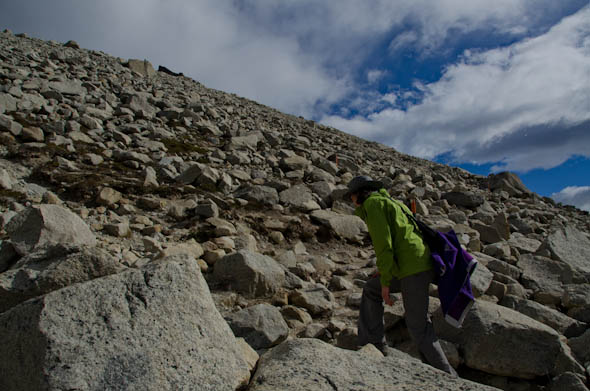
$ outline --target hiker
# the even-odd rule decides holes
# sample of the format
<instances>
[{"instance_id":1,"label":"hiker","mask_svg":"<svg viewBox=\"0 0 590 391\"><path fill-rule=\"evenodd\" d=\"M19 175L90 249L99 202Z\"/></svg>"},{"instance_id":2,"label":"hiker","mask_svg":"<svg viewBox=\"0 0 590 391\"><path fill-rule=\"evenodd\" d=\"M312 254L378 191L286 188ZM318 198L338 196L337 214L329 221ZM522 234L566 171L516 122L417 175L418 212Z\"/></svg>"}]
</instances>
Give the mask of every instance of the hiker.
<instances>
[{"instance_id":1,"label":"hiker","mask_svg":"<svg viewBox=\"0 0 590 391\"><path fill-rule=\"evenodd\" d=\"M429 293L429 284L434 281L434 271L429 249L424 243L414 224L408 220L406 213L411 213L407 207L400 202L393 200L381 183L368 176L357 176L349 182L345 198L356 206L355 214L364 220L367 225L376 255L378 273L366 282L363 290L358 325L359 346L371 343L387 355L387 348L384 335L383 315L384 311L383 302L388 305L394 305L390 293L401 291L405 310L405 321L411 336L425 361L434 367L456 376L458 375L448 361L437 339L428 313Z\"/></svg>"}]
</instances>

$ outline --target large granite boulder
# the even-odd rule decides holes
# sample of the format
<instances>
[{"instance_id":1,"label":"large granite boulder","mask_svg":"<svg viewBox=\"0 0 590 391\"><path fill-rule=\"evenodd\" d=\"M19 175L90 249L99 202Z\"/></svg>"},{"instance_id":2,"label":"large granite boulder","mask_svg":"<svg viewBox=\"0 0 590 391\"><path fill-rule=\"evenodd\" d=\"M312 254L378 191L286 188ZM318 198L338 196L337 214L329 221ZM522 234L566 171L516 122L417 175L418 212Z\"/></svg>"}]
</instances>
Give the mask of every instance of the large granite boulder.
<instances>
[{"instance_id":1,"label":"large granite boulder","mask_svg":"<svg viewBox=\"0 0 590 391\"><path fill-rule=\"evenodd\" d=\"M488 182L490 190L495 191L495 190L506 191L509 195L517 197L530 194L530 190L526 187L517 175L511 172L501 172L497 174L490 174L488 177Z\"/></svg>"},{"instance_id":2,"label":"large granite boulder","mask_svg":"<svg viewBox=\"0 0 590 391\"><path fill-rule=\"evenodd\" d=\"M47 204L27 208L11 219L7 225L6 229L17 252L21 255L26 255L41 246L62 243L67 243L71 245L78 245L95 246L97 242L95 236L91 231L87 224L78 216L66 208L58 205Z\"/></svg>"},{"instance_id":3,"label":"large granite boulder","mask_svg":"<svg viewBox=\"0 0 590 391\"><path fill-rule=\"evenodd\" d=\"M288 390L313 391L402 390L439 391L453 391L460 390L483 391L498 390L495 388L454 377L415 360L409 360L400 355L392 355L385 357L375 349L366 349L355 351L338 348L316 339L296 339L283 342L262 356L248 391L265 391Z\"/></svg>"},{"instance_id":4,"label":"large granite boulder","mask_svg":"<svg viewBox=\"0 0 590 391\"><path fill-rule=\"evenodd\" d=\"M188 257L180 257L150 264L143 269L135 269L61 289L21 304L0 315L0 390L159 390L170 389L233 390L248 383L250 373L232 331L217 310L195 260Z\"/></svg>"},{"instance_id":5,"label":"large granite boulder","mask_svg":"<svg viewBox=\"0 0 590 391\"><path fill-rule=\"evenodd\" d=\"M524 379L530 379L552 375L556 375L566 372L584 373L584 368L572 357L570 349L565 342L565 338L548 326L508 308L484 301L477 301L467 316L460 334L455 330L453 335L446 335L443 329L439 335L443 338L458 343L464 353L465 365L471 368L491 374Z\"/></svg>"},{"instance_id":6,"label":"large granite boulder","mask_svg":"<svg viewBox=\"0 0 590 391\"><path fill-rule=\"evenodd\" d=\"M269 304L261 303L226 316L226 320L236 336L244 338L253 349L262 349L269 348L276 345L286 339L289 333L289 328L279 309Z\"/></svg>"},{"instance_id":7,"label":"large granite boulder","mask_svg":"<svg viewBox=\"0 0 590 391\"><path fill-rule=\"evenodd\" d=\"M312 316L323 316L331 314L332 311L336 305L335 299L332 293L323 285L319 283L299 290L293 291L289 296L289 301L295 305L304 308L312 314Z\"/></svg>"},{"instance_id":8,"label":"large granite boulder","mask_svg":"<svg viewBox=\"0 0 590 391\"><path fill-rule=\"evenodd\" d=\"M511 295L507 295L501 300L500 304L532 318L542 323L547 325L566 337L574 337L578 336L584 332L586 325L556 310L549 307L533 301Z\"/></svg>"},{"instance_id":9,"label":"large granite boulder","mask_svg":"<svg viewBox=\"0 0 590 391\"><path fill-rule=\"evenodd\" d=\"M559 260L568 264L574 269L589 276L590 276L590 239L586 234L571 226L567 226L564 228L559 228L554 230L547 238L543 246L549 250L553 259Z\"/></svg>"},{"instance_id":10,"label":"large granite boulder","mask_svg":"<svg viewBox=\"0 0 590 391\"><path fill-rule=\"evenodd\" d=\"M521 281L524 287L532 290L535 300L543 303L541 304L560 304L564 285L572 282L573 272L569 265L560 261L555 261L549 258L528 254L523 254L519 259L518 266L522 271Z\"/></svg>"},{"instance_id":11,"label":"large granite boulder","mask_svg":"<svg viewBox=\"0 0 590 391\"><path fill-rule=\"evenodd\" d=\"M306 185L302 184L291 187L288 189L284 190L279 193L280 202L285 205L301 210L308 212L315 210L317 210L321 208L318 203L314 200L313 193Z\"/></svg>"},{"instance_id":12,"label":"large granite boulder","mask_svg":"<svg viewBox=\"0 0 590 391\"><path fill-rule=\"evenodd\" d=\"M120 262L111 256L105 251L95 247L91 247L60 245L56 245L48 248L42 248L22 258L9 270L0 275L0 313L24 301L73 284L119 272L123 267Z\"/></svg>"},{"instance_id":13,"label":"large granite boulder","mask_svg":"<svg viewBox=\"0 0 590 391\"><path fill-rule=\"evenodd\" d=\"M215 263L213 276L216 281L229 289L240 293L248 297L255 297L270 296L279 291L285 283L285 271L274 259L264 255L246 250L240 250L240 251L227 255Z\"/></svg>"},{"instance_id":14,"label":"large granite boulder","mask_svg":"<svg viewBox=\"0 0 590 391\"><path fill-rule=\"evenodd\" d=\"M367 227L363 220L354 215L345 215L326 210L318 210L311 213L311 218L315 221L331 230L336 236L352 242L361 243L368 233Z\"/></svg>"}]
</instances>

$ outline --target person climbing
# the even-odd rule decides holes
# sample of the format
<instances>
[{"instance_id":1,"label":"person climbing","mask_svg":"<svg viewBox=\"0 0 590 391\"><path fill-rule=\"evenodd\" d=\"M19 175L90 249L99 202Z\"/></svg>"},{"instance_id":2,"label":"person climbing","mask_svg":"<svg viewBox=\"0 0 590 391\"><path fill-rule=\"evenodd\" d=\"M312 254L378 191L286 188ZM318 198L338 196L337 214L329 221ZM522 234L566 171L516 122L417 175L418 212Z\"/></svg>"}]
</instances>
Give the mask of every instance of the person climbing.
<instances>
[{"instance_id":1,"label":"person climbing","mask_svg":"<svg viewBox=\"0 0 590 391\"><path fill-rule=\"evenodd\" d=\"M429 299L429 284L434 281L435 275L429 249L422 239L417 229L407 216L410 211L403 203L393 200L381 183L368 176L357 176L350 181L344 198L355 205L355 214L366 222L377 259L378 273L366 282L363 289L358 324L359 346L371 343L386 354L387 346L385 339L383 319L384 309L383 302L388 305L393 305L393 300L389 293L401 292L405 311L405 321L412 339L426 362L434 367L456 376L457 374L445 355L436 336L428 313Z\"/></svg>"}]
</instances>

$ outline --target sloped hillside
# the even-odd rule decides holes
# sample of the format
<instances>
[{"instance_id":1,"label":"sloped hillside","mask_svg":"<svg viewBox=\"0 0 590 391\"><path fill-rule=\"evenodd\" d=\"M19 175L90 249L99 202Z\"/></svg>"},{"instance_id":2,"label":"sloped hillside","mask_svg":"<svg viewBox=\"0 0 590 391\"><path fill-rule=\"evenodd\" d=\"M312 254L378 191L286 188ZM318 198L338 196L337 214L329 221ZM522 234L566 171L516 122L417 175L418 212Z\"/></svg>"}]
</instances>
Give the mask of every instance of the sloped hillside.
<instances>
[{"instance_id":1,"label":"sloped hillside","mask_svg":"<svg viewBox=\"0 0 590 391\"><path fill-rule=\"evenodd\" d=\"M148 61L118 59L101 52L80 49L76 43L47 42L3 32L0 39L0 390L159 390L163 389L202 390L587 390L590 363L590 219L587 212L562 206L528 191L515 175L506 173L484 177L396 152L392 149L301 118L288 115L246 99L208 88L189 78L153 68ZM414 199L418 215L439 230L455 230L461 242L480 262L471 281L477 301L460 330L446 324L440 313L435 286L432 290L431 311L443 347L462 378L456 379L421 363L408 337L401 300L386 309L387 338L395 353L385 357L372 346L356 347L356 323L362 286L375 270L375 261L365 225L341 199L349 180L360 173L381 179L393 196L407 203Z\"/></svg>"}]
</instances>

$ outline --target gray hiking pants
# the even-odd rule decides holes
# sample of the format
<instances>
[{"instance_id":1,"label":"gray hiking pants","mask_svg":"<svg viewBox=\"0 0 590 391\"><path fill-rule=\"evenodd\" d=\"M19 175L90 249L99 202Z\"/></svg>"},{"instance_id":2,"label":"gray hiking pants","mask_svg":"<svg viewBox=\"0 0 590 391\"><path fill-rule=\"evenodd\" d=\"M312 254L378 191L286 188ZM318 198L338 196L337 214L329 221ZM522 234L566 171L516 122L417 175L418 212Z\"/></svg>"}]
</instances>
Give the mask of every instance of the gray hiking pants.
<instances>
[{"instance_id":1,"label":"gray hiking pants","mask_svg":"<svg viewBox=\"0 0 590 391\"><path fill-rule=\"evenodd\" d=\"M433 326L428 313L429 295L429 285L434 279L434 271L426 271L398 280L394 278L390 287L392 293L401 292L405 311L405 321L411 336L427 363L434 367L455 375L455 371L449 363L435 334ZM358 325L359 345L385 343L383 318L384 308L379 277L375 276L367 281L363 289Z\"/></svg>"}]
</instances>

